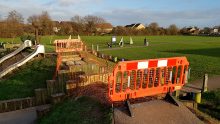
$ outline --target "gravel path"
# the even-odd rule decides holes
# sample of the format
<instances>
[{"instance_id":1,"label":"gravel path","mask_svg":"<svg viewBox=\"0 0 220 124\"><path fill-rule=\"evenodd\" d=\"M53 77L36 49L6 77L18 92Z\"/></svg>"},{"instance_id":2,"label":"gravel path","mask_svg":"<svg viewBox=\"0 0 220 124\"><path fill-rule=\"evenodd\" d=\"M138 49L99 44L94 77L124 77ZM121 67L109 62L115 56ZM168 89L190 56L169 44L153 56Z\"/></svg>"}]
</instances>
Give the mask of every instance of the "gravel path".
<instances>
[{"instance_id":1,"label":"gravel path","mask_svg":"<svg viewBox=\"0 0 220 124\"><path fill-rule=\"evenodd\" d=\"M208 90L215 90L219 88L220 88L220 75L215 75L217 76L209 77L208 80ZM203 83L203 79L201 79L191 82L189 83L191 83L201 88L202 88Z\"/></svg>"},{"instance_id":2,"label":"gravel path","mask_svg":"<svg viewBox=\"0 0 220 124\"><path fill-rule=\"evenodd\" d=\"M153 100L151 101L137 104L133 104L132 106L134 114L134 117L131 117L126 114L126 110L122 108L115 108L114 111L114 118L115 124L203 124L203 122L198 119L192 112L183 105L182 106L181 102L179 107L169 103L162 100Z\"/></svg>"},{"instance_id":3,"label":"gravel path","mask_svg":"<svg viewBox=\"0 0 220 124\"><path fill-rule=\"evenodd\" d=\"M36 118L37 120L36 108L34 107L30 108L29 108L15 111L3 113L0 113L0 124L35 124Z\"/></svg>"}]
</instances>

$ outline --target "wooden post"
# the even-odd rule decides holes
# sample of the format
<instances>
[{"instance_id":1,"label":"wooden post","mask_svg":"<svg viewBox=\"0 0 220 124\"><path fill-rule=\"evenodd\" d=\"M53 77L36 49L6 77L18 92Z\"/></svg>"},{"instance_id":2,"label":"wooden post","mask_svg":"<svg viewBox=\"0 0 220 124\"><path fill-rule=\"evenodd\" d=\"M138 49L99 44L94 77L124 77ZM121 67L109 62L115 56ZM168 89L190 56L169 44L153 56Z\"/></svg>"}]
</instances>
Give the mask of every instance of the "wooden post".
<instances>
[{"instance_id":1,"label":"wooden post","mask_svg":"<svg viewBox=\"0 0 220 124\"><path fill-rule=\"evenodd\" d=\"M42 88L38 88L40 89L35 89L35 90L36 104L39 105L45 104L46 102L47 97L47 93L46 89Z\"/></svg>"},{"instance_id":2,"label":"wooden post","mask_svg":"<svg viewBox=\"0 0 220 124\"><path fill-rule=\"evenodd\" d=\"M180 98L179 97L180 90L176 90L174 93L176 98Z\"/></svg>"},{"instance_id":3,"label":"wooden post","mask_svg":"<svg viewBox=\"0 0 220 124\"><path fill-rule=\"evenodd\" d=\"M84 47L85 50L83 51L87 51L87 46Z\"/></svg>"},{"instance_id":4,"label":"wooden post","mask_svg":"<svg viewBox=\"0 0 220 124\"><path fill-rule=\"evenodd\" d=\"M117 57L114 57L114 60L112 61L117 62Z\"/></svg>"},{"instance_id":5,"label":"wooden post","mask_svg":"<svg viewBox=\"0 0 220 124\"><path fill-rule=\"evenodd\" d=\"M35 93L36 101L36 105L40 105L41 101L41 96L40 89L35 89Z\"/></svg>"},{"instance_id":6,"label":"wooden post","mask_svg":"<svg viewBox=\"0 0 220 124\"><path fill-rule=\"evenodd\" d=\"M97 47L96 51L99 51L99 45L97 45Z\"/></svg>"},{"instance_id":7,"label":"wooden post","mask_svg":"<svg viewBox=\"0 0 220 124\"><path fill-rule=\"evenodd\" d=\"M94 51L94 45L92 43L92 51Z\"/></svg>"},{"instance_id":8,"label":"wooden post","mask_svg":"<svg viewBox=\"0 0 220 124\"><path fill-rule=\"evenodd\" d=\"M57 93L52 95L51 94L52 99L52 103L55 104L56 104L62 101L65 95L64 93Z\"/></svg>"},{"instance_id":9,"label":"wooden post","mask_svg":"<svg viewBox=\"0 0 220 124\"><path fill-rule=\"evenodd\" d=\"M7 102L5 102L4 107L4 111L7 111L8 110L8 106Z\"/></svg>"},{"instance_id":10,"label":"wooden post","mask_svg":"<svg viewBox=\"0 0 220 124\"><path fill-rule=\"evenodd\" d=\"M190 67L188 70L188 79L190 79L191 69Z\"/></svg>"},{"instance_id":11,"label":"wooden post","mask_svg":"<svg viewBox=\"0 0 220 124\"><path fill-rule=\"evenodd\" d=\"M188 83L188 71L186 69L185 74L185 83Z\"/></svg>"},{"instance_id":12,"label":"wooden post","mask_svg":"<svg viewBox=\"0 0 220 124\"><path fill-rule=\"evenodd\" d=\"M203 83L203 87L202 92L204 92L208 91L208 74L205 74L204 76Z\"/></svg>"},{"instance_id":13,"label":"wooden post","mask_svg":"<svg viewBox=\"0 0 220 124\"><path fill-rule=\"evenodd\" d=\"M56 81L54 80L47 80L46 82L47 86L47 91L49 96L50 95L54 93L54 86Z\"/></svg>"},{"instance_id":14,"label":"wooden post","mask_svg":"<svg viewBox=\"0 0 220 124\"><path fill-rule=\"evenodd\" d=\"M66 82L66 91L68 95L74 94L73 93L77 86L77 84L76 80L70 80Z\"/></svg>"},{"instance_id":15,"label":"wooden post","mask_svg":"<svg viewBox=\"0 0 220 124\"><path fill-rule=\"evenodd\" d=\"M35 40L35 45L38 44L39 44L39 37L38 32L38 28L36 26L35 31L35 38L36 42Z\"/></svg>"},{"instance_id":16,"label":"wooden post","mask_svg":"<svg viewBox=\"0 0 220 124\"><path fill-rule=\"evenodd\" d=\"M195 99L196 103L201 103L201 92L197 92L199 93L195 93Z\"/></svg>"}]
</instances>

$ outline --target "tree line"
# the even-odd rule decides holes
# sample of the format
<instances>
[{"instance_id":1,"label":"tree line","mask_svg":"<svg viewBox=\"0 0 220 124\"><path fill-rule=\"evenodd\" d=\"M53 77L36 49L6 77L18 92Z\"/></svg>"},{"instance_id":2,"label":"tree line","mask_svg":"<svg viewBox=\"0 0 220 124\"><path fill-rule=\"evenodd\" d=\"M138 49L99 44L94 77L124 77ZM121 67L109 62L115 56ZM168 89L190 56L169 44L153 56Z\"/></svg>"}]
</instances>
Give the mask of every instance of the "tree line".
<instances>
[{"instance_id":1,"label":"tree line","mask_svg":"<svg viewBox=\"0 0 220 124\"><path fill-rule=\"evenodd\" d=\"M53 21L47 11L43 11L41 14L28 17L26 23L24 17L20 13L15 10L9 12L6 19L2 20L0 20L0 37L16 37L24 35L33 35L37 33L37 34L42 35L78 35L76 34L85 35L98 35L102 34L101 32L97 30L96 26L99 24L108 23L104 18L92 15L82 16L76 15L72 17L71 17L69 21L63 21L59 22L57 21ZM189 28L184 28L180 29L174 24L173 24L166 28L160 27L158 23L154 22L152 22L143 29L137 30L133 28L127 28L123 26L119 26L113 27L112 31L107 34L112 35L172 35L189 34L188 29ZM209 33L212 29L207 27L202 30L204 34L205 33Z\"/></svg>"}]
</instances>

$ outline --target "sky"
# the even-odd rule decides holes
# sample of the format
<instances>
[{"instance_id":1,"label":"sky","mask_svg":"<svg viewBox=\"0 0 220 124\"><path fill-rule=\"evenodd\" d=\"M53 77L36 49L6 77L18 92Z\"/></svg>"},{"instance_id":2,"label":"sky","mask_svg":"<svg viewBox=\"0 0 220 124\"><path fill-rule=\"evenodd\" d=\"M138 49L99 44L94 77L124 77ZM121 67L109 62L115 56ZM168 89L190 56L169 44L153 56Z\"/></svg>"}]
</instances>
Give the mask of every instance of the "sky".
<instances>
[{"instance_id":1,"label":"sky","mask_svg":"<svg viewBox=\"0 0 220 124\"><path fill-rule=\"evenodd\" d=\"M50 15L53 20L61 21L62 20L68 21L72 17L76 15L84 16L89 15L94 15L102 17L115 26L120 25L124 26L125 25L133 23L138 23L149 24L152 22L157 22L160 26L167 27L172 24L175 24L179 27L191 26L206 27L210 27L220 25L220 0L0 0L0 19L5 19L9 11L15 10L22 14L25 19L32 15L36 15L41 13L43 11L47 11Z\"/></svg>"}]
</instances>

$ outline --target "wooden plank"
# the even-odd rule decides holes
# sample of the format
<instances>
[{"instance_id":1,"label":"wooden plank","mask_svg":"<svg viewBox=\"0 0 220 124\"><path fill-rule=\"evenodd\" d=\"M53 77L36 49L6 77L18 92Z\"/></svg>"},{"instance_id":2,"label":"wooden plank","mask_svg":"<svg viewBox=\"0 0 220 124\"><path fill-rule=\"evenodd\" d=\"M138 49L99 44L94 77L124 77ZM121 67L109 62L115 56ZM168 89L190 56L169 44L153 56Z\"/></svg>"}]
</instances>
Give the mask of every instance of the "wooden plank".
<instances>
[{"instance_id":1,"label":"wooden plank","mask_svg":"<svg viewBox=\"0 0 220 124\"><path fill-rule=\"evenodd\" d=\"M45 104L46 103L47 95L47 90L44 88L38 88L40 89L35 89L35 90L36 104L39 105Z\"/></svg>"}]
</instances>

